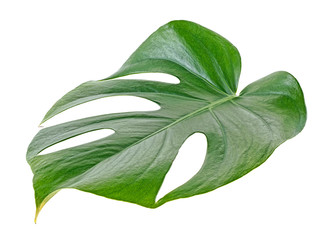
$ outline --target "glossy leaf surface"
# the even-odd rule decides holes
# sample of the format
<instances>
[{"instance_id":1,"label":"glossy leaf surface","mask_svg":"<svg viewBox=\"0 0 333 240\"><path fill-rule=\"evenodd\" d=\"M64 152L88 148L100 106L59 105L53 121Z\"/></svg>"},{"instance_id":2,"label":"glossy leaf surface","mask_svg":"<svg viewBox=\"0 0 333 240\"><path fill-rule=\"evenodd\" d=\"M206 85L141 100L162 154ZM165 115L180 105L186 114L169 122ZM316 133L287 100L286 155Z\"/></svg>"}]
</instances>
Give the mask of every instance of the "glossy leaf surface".
<instances>
[{"instance_id":1,"label":"glossy leaf surface","mask_svg":"<svg viewBox=\"0 0 333 240\"><path fill-rule=\"evenodd\" d=\"M58 191L64 188L73 188L110 198L134 203L151 208L155 208L171 200L188 197L213 190L239 178L263 163L272 153L277 146L296 135L303 129L306 119L306 110L302 91L296 79L287 72L276 72L248 85L237 97L236 93L241 65L240 55L235 47L228 41L214 32L192 22L184 21L173 21L161 27L148 38L130 57L118 72L103 80L86 82L69 92L57 102L44 117L43 122L65 110L86 102L105 97L124 95L141 97L157 103L161 108L156 111L117 113L90 117L73 121L42 129L33 139L28 149L27 160L33 171L37 214L46 202ZM167 194L156 202L156 197L166 175L181 146L187 138L197 132L205 134L208 143L206 156L202 167L190 180ZM38 153L55 144L76 136L100 129L113 129L115 133L107 137L88 143L44 155ZM158 72L174 75L181 81L177 84L139 80L114 79L126 75L147 72Z\"/></svg>"}]
</instances>

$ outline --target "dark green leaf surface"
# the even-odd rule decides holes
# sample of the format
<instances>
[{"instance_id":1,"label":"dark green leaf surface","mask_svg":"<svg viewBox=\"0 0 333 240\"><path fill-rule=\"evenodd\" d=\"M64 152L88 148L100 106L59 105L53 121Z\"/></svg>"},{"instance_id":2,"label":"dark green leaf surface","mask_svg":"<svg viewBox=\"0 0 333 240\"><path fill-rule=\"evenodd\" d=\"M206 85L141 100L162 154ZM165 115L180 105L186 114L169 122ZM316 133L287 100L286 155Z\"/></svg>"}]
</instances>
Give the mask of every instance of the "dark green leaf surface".
<instances>
[{"instance_id":1,"label":"dark green leaf surface","mask_svg":"<svg viewBox=\"0 0 333 240\"><path fill-rule=\"evenodd\" d=\"M303 129L306 119L306 112L302 90L294 77L286 72L276 72L249 85L237 97L236 92L240 73L241 61L237 49L227 40L215 33L197 24L186 21L173 21L163 26L156 31L133 53L120 70L108 78L98 81L91 81L84 83L68 93L53 106L44 117L43 122L65 110L86 102L105 97L124 95L135 96L148 99L159 104L161 108L155 111L106 114L73 121L42 129L33 139L28 149L27 158L34 174L34 184L37 214L46 202L58 191L64 188L73 188L114 199L135 203L150 208L155 208L169 201L204 193L215 189L239 178L263 163L278 145L296 135ZM205 134L208 142L206 158L200 170L187 182L167 194L157 202L155 200L164 178L184 141L196 131ZM50 146L75 136L99 129L113 129L115 133L107 137L82 145L43 155L38 154ZM114 79L121 76L145 72L157 72L170 74L179 78L179 84L138 80Z\"/></svg>"}]
</instances>

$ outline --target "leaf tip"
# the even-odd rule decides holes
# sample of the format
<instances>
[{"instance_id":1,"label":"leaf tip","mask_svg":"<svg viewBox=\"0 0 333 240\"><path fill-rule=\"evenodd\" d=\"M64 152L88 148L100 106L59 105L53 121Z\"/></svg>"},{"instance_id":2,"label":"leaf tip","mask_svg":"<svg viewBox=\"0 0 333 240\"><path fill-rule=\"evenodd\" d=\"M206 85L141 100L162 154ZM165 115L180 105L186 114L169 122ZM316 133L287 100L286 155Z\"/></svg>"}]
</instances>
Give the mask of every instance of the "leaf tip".
<instances>
[{"instance_id":1,"label":"leaf tip","mask_svg":"<svg viewBox=\"0 0 333 240\"><path fill-rule=\"evenodd\" d=\"M43 202L40 206L36 207L36 209L34 221L35 225L37 223L37 219L39 214L41 210L45 204L44 200Z\"/></svg>"},{"instance_id":2,"label":"leaf tip","mask_svg":"<svg viewBox=\"0 0 333 240\"><path fill-rule=\"evenodd\" d=\"M60 191L60 189L59 189L55 191L54 191L45 197L43 201L39 204L36 205L36 209L35 218L34 220L35 224L36 224L38 216L40 212L44 206L56 193Z\"/></svg>"},{"instance_id":3,"label":"leaf tip","mask_svg":"<svg viewBox=\"0 0 333 240\"><path fill-rule=\"evenodd\" d=\"M34 219L34 223L37 224L37 220L38 214L36 210L35 218Z\"/></svg>"},{"instance_id":4,"label":"leaf tip","mask_svg":"<svg viewBox=\"0 0 333 240\"><path fill-rule=\"evenodd\" d=\"M39 124L38 126L39 128L42 127L44 126L42 124L46 122L47 119L43 118L43 119Z\"/></svg>"}]
</instances>

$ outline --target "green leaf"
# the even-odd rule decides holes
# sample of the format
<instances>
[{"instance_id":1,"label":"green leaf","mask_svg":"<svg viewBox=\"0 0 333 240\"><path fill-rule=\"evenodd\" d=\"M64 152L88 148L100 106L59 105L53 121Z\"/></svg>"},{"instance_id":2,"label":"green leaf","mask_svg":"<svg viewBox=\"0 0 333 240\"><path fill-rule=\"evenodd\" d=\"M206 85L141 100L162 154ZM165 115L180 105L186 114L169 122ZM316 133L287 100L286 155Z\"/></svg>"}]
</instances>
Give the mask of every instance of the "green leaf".
<instances>
[{"instance_id":1,"label":"green leaf","mask_svg":"<svg viewBox=\"0 0 333 240\"><path fill-rule=\"evenodd\" d=\"M148 38L128 59L118 72L103 80L85 82L62 97L45 115L43 122L64 111L77 105L97 99L111 96L126 95L141 97L157 103L161 108L156 111L117 113L95 116L68 122L40 130L29 145L27 159L34 174L34 185L37 210L36 217L43 206L55 193L64 188L73 188L110 198L134 203L151 208L155 208L169 201L208 192L235 180L262 164L280 144L296 135L303 129L306 119L306 110L302 91L296 79L287 72L277 72L267 76L249 85L237 97L236 93L241 65L240 55L237 50L229 41L212 31L192 22L184 21L173 21L161 27ZM170 192L156 202L156 197L165 177L181 146L187 138L197 132L205 134L208 142L206 157L201 169L187 182ZM116 132L109 136L92 142L43 155L38 154L48 147L75 136L100 129L111 129ZM174 75L181 80L179 84L139 80L113 79L122 76L146 72L156 72Z\"/></svg>"}]
</instances>

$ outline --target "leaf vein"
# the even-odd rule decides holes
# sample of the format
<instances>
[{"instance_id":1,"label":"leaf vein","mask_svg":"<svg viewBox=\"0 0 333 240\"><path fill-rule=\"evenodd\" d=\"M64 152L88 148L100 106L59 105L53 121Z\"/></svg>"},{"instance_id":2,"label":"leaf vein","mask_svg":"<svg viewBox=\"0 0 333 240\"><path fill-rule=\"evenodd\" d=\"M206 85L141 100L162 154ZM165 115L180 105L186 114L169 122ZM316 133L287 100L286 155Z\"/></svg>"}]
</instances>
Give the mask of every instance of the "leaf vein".
<instances>
[{"instance_id":1,"label":"leaf vein","mask_svg":"<svg viewBox=\"0 0 333 240\"><path fill-rule=\"evenodd\" d=\"M253 115L254 116L262 122L263 122L266 127L269 131L271 135L272 139L271 137L270 144L271 144L274 138L274 134L273 134L274 132L268 122L261 116L252 110L247 107L244 106L244 105L234 102L236 101L230 100L231 103L242 108Z\"/></svg>"}]
</instances>

